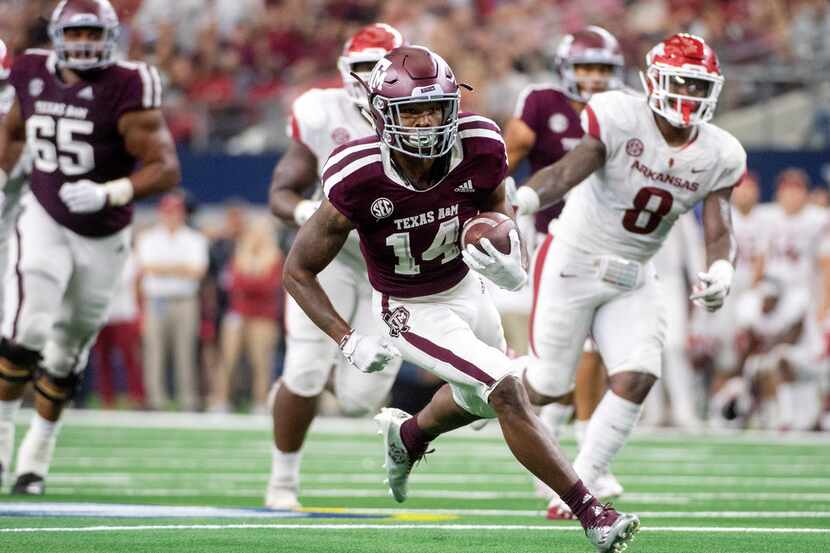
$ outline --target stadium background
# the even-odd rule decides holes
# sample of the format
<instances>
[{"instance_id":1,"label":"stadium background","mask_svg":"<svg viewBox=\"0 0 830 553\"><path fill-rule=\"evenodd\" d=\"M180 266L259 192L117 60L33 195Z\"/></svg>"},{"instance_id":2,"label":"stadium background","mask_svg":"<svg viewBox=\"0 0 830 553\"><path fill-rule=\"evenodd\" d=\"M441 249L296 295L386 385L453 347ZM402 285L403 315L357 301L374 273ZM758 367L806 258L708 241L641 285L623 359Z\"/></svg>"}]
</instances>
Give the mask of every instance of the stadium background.
<instances>
[{"instance_id":1,"label":"stadium background","mask_svg":"<svg viewBox=\"0 0 830 553\"><path fill-rule=\"evenodd\" d=\"M680 29L702 35L718 52L727 81L715 121L735 134L749 150L749 169L759 176L763 199L771 199L777 175L787 167L799 167L808 173L817 201L826 201L830 172L830 81L830 10L823 0L598 0L594 1L404 0L112 0L122 22L121 49L124 56L153 63L160 69L164 86L164 111L179 148L187 203L194 222L219 248L202 290L203 308L200 348L216 347L226 303L222 264L229 260L227 245L240 238L239 212L257 213L264 211L270 174L289 138L284 131L293 99L311 87L340 86L335 63L344 40L367 22L385 21L399 28L410 42L428 44L447 59L459 78L476 89L461 100L465 109L484 113L502 124L511 116L518 93L526 84L551 80L553 52L562 35L589 24L600 24L619 37L628 66L627 84L639 89L638 73L646 50L663 37ZM56 2L48 0L5 0L0 3L0 37L15 51L48 43L45 18ZM202 401L208 393L213 368L203 354L199 363L199 388ZM403 372L401 384L430 384L427 376L412 369ZM246 410L247 371L240 371L237 408ZM156 216L152 203L140 209L139 226L152 223ZM96 360L94 355L85 385L88 393L96 388ZM86 393L80 403L99 407L97 395ZM283 249L290 243L290 230L278 229ZM281 345L274 362L275 374L281 370ZM411 397L409 388L396 387L399 396Z\"/></svg>"}]
</instances>

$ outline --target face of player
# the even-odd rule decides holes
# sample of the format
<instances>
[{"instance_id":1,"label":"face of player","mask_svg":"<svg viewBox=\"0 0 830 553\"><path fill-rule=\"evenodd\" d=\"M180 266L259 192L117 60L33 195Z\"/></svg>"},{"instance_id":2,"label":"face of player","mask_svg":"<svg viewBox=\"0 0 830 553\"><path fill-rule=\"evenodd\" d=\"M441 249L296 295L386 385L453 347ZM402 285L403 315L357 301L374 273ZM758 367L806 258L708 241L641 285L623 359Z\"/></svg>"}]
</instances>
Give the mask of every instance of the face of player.
<instances>
[{"instance_id":1,"label":"face of player","mask_svg":"<svg viewBox=\"0 0 830 553\"><path fill-rule=\"evenodd\" d=\"M589 97L594 94L608 90L609 81L614 77L615 67L611 65L605 64L591 63L593 64L574 64L573 69L578 85L580 93L585 97Z\"/></svg>"},{"instance_id":2,"label":"face of player","mask_svg":"<svg viewBox=\"0 0 830 553\"><path fill-rule=\"evenodd\" d=\"M97 27L78 27L76 28L66 28L64 31L64 40L68 48L71 48L71 57L78 59L97 59L101 52L96 49L85 47L72 48L73 44L80 46L99 43L103 40L104 30Z\"/></svg>"},{"instance_id":3,"label":"face of player","mask_svg":"<svg viewBox=\"0 0 830 553\"><path fill-rule=\"evenodd\" d=\"M443 121L443 108L440 102L418 102L400 106L400 119L399 124L402 126L423 128L439 126Z\"/></svg>"},{"instance_id":4,"label":"face of player","mask_svg":"<svg viewBox=\"0 0 830 553\"><path fill-rule=\"evenodd\" d=\"M798 213L808 202L809 196L806 184L799 180L795 179L784 179L778 186L776 193L776 201L789 216Z\"/></svg>"},{"instance_id":5,"label":"face of player","mask_svg":"<svg viewBox=\"0 0 830 553\"><path fill-rule=\"evenodd\" d=\"M749 213L758 202L759 196L759 191L758 184L755 178L751 176L746 176L740 185L733 190L732 197L732 201L738 211L745 214Z\"/></svg>"},{"instance_id":6,"label":"face of player","mask_svg":"<svg viewBox=\"0 0 830 553\"><path fill-rule=\"evenodd\" d=\"M707 98L714 83L707 80L684 77L675 75L670 77L669 82L669 92L675 94L696 98ZM692 101L692 109L696 109L699 104ZM674 107L676 108L676 102L684 100L673 99L671 102L675 103Z\"/></svg>"}]
</instances>

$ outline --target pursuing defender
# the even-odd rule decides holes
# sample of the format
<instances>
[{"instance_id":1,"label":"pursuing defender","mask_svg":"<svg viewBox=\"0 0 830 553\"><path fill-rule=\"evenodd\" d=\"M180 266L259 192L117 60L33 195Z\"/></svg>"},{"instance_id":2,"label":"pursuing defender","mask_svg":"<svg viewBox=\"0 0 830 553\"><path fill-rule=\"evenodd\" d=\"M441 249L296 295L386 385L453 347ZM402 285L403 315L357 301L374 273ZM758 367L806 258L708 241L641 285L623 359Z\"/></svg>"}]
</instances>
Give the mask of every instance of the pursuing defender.
<instances>
[{"instance_id":1,"label":"pursuing defender","mask_svg":"<svg viewBox=\"0 0 830 553\"><path fill-rule=\"evenodd\" d=\"M334 370L334 393L344 414L362 416L376 411L388 394L397 374L398 365L388 367L385 371L373 374L363 374L353 370L345 361L335 345L306 315L289 295L286 310L287 345L284 371L280 380L274 385L272 470L265 497L265 506L275 509L300 508L298 498L301 449L308 429L315 415L318 398ZM320 199L304 199L303 194L316 187L324 162L334 148L350 140L373 134L372 125L360 110L368 108L366 93L351 72L367 78L374 64L394 48L403 45L402 35L395 29L380 22L361 29L346 44L338 63L344 88L308 90L295 101L288 131L293 140L274 171L270 193L270 206L273 213L285 222L302 226L320 206ZM371 333L377 323L371 309L371 287L367 278L366 265L359 251L357 236L354 232L347 244L319 277L320 284L333 302L337 311L347 316L351 326Z\"/></svg>"},{"instance_id":2,"label":"pursuing defender","mask_svg":"<svg viewBox=\"0 0 830 553\"><path fill-rule=\"evenodd\" d=\"M386 446L385 465L391 492L398 502L406 500L408 475L434 438L479 418L498 418L509 447L520 462L568 501L598 551L619 551L633 536L640 524L636 516L621 514L597 501L587 490L532 411L518 375L511 369L499 318L480 274L504 289L516 290L527 280L518 233L511 230L511 251L505 255L484 239L485 254L471 244L461 253L460 232L465 222L484 210L510 213L501 183L507 171L505 148L497 126L487 118L459 112L459 86L447 63L424 47L400 47L375 64L367 86L369 104L377 135L348 143L333 151L323 170L323 184L327 199L301 229L286 262L285 287L307 314L340 348L349 362L363 372L381 371L402 356L447 381L416 417L395 409L384 409L377 417ZM374 315L385 323L385 334L362 334L339 315L316 277L332 262L354 228L358 232L372 287ZM465 262L481 274L470 272Z\"/></svg>"},{"instance_id":3,"label":"pursuing defender","mask_svg":"<svg viewBox=\"0 0 830 553\"><path fill-rule=\"evenodd\" d=\"M640 416L643 402L660 373L664 334L664 316L660 289L651 259L678 217L702 200L708 272L700 274L691 299L710 311L722 307L732 281L734 252L729 203L732 188L745 172L746 154L739 142L728 133L707 122L713 116L723 79L715 53L698 37L678 33L655 46L646 56L647 70L642 77L648 100L617 90L594 95L582 113L583 141L560 161L538 172L527 185L518 189L514 199L519 213L532 213L571 192L548 250L537 262L539 288L535 321L546 331L539 333L524 377L532 403L543 405L569 394L574 388L574 371L585 336L591 331L608 370L610 386L592 417L574 467L590 490L626 441Z\"/></svg>"},{"instance_id":4,"label":"pursuing defender","mask_svg":"<svg viewBox=\"0 0 830 553\"><path fill-rule=\"evenodd\" d=\"M14 265L4 284L6 296L0 345L0 425L12 424L27 382L34 381L36 414L17 454L15 494L42 494L53 454L62 407L72 398L96 335L103 324L129 252L133 200L171 189L181 178L174 146L160 110L162 90L157 70L143 63L117 62L113 59L120 22L107 0L64 0L57 5L50 20L49 31L54 50L29 50L15 60L9 79L17 95L0 131L0 182L17 162L25 141L33 160L29 195L22 200L23 210L17 219L10 263ZM8 433L0 435L0 462L9 465L14 443Z\"/></svg>"},{"instance_id":5,"label":"pursuing defender","mask_svg":"<svg viewBox=\"0 0 830 553\"><path fill-rule=\"evenodd\" d=\"M561 85L541 84L528 86L519 97L514 116L507 124L505 134L510 171L514 173L523 160L528 158L532 174L559 160L579 143L584 133L580 124L580 114L593 94L623 87L624 59L617 39L605 29L595 26L589 26L562 38L556 53L556 65ZM605 391L605 373L600 356L588 339L578 366L574 394L565 398L566 403L552 403L541 409L540 418L557 438L562 428L575 413L574 431L580 446L591 414ZM537 212L534 217L537 247L530 273L534 274L535 260L546 251L550 244L547 238L550 224L558 217L564 205L563 200ZM609 473L597 478L595 491L599 497L619 496L624 491L616 478ZM534 321L535 310L532 306L529 324L529 345L534 350L534 333L540 330ZM536 482L539 493L549 499L552 491ZM561 513L551 512L551 518L572 518L570 511ZM537 283L531 282L534 295L533 307L536 303Z\"/></svg>"}]
</instances>

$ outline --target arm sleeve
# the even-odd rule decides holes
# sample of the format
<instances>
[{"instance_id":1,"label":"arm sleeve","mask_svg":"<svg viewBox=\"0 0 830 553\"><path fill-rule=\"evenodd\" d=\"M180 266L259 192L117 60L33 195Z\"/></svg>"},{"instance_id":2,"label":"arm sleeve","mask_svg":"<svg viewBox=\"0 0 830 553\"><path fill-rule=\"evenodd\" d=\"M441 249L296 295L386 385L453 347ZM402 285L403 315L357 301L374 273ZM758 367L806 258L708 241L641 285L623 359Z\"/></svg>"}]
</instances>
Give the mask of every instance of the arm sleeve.
<instances>
[{"instance_id":1,"label":"arm sleeve","mask_svg":"<svg viewBox=\"0 0 830 553\"><path fill-rule=\"evenodd\" d=\"M138 62L129 64L129 71L122 87L120 96L115 107L116 119L129 112L145 110L160 109L162 102L162 88L160 76L156 68L145 63Z\"/></svg>"}]
</instances>

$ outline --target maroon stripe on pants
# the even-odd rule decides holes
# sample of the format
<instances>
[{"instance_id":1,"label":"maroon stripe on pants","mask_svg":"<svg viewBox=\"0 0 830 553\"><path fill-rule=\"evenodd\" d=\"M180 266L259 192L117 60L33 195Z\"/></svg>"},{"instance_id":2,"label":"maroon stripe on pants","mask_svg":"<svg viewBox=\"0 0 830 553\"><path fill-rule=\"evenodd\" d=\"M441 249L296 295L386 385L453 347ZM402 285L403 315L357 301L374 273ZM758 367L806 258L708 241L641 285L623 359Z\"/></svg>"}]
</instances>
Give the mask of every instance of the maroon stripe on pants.
<instances>
[{"instance_id":1,"label":"maroon stripe on pants","mask_svg":"<svg viewBox=\"0 0 830 553\"><path fill-rule=\"evenodd\" d=\"M408 342L415 347L435 358L452 366L467 375L489 386L495 382L493 378L481 369L450 351L426 339L411 332L405 332L400 335Z\"/></svg>"},{"instance_id":2,"label":"maroon stripe on pants","mask_svg":"<svg viewBox=\"0 0 830 553\"><path fill-rule=\"evenodd\" d=\"M17 279L18 297L18 304L13 322L12 333L11 339L15 340L16 338L18 322L20 317L24 296L23 280L20 266L22 258L22 242L19 227L19 222L22 212L18 216L17 220L15 223L15 233L17 245L17 258L15 264L15 271Z\"/></svg>"}]
</instances>

